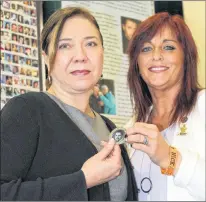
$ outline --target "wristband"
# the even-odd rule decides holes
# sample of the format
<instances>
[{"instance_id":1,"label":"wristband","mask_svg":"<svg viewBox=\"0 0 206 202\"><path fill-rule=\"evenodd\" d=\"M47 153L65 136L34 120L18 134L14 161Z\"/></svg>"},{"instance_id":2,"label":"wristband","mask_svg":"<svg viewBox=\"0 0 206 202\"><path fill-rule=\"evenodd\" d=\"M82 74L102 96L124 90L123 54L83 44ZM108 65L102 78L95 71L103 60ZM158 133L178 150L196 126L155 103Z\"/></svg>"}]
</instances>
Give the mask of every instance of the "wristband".
<instances>
[{"instance_id":1,"label":"wristband","mask_svg":"<svg viewBox=\"0 0 206 202\"><path fill-rule=\"evenodd\" d=\"M161 168L161 173L167 175L173 175L177 159L178 153L177 149L174 147L170 146L170 162L168 168Z\"/></svg>"}]
</instances>

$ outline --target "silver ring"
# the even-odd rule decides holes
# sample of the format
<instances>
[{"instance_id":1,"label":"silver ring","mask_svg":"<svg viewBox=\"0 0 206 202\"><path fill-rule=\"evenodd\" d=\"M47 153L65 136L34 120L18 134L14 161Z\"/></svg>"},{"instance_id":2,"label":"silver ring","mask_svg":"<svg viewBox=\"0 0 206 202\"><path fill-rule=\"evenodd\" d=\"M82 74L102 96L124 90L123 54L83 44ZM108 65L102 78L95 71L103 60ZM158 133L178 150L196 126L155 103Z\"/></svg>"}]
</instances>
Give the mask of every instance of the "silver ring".
<instances>
[{"instance_id":1,"label":"silver ring","mask_svg":"<svg viewBox=\"0 0 206 202\"><path fill-rule=\"evenodd\" d=\"M148 145L149 141L148 143L148 139L145 135L144 137L143 144L146 145Z\"/></svg>"}]
</instances>

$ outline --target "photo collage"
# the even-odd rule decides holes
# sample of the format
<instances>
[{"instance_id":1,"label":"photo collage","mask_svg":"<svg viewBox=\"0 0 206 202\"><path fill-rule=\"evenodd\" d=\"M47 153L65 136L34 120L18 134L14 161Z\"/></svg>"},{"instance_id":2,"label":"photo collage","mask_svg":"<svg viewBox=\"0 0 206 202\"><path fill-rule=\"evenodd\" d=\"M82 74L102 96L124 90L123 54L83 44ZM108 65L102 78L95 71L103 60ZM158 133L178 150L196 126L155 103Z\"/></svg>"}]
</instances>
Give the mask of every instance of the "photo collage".
<instances>
[{"instance_id":1,"label":"photo collage","mask_svg":"<svg viewBox=\"0 0 206 202\"><path fill-rule=\"evenodd\" d=\"M14 96L18 95L23 94L30 91L39 91L39 75L38 52L37 29L36 2L34 1L3 1L1 7L1 21L0 19L1 35L0 45L1 53L0 57L1 73L1 103L4 105L8 100Z\"/></svg>"}]
</instances>

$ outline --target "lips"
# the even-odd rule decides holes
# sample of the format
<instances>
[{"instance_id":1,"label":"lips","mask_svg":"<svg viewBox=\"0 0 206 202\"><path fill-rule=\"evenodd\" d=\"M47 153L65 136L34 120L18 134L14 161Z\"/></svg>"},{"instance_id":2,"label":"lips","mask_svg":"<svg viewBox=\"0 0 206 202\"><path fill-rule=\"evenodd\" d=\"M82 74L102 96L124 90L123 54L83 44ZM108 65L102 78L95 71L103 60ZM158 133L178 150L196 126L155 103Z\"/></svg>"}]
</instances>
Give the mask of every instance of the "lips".
<instances>
[{"instance_id":1,"label":"lips","mask_svg":"<svg viewBox=\"0 0 206 202\"><path fill-rule=\"evenodd\" d=\"M149 71L156 73L167 71L169 68L170 67L162 66L153 66L149 68Z\"/></svg>"},{"instance_id":2,"label":"lips","mask_svg":"<svg viewBox=\"0 0 206 202\"><path fill-rule=\"evenodd\" d=\"M91 72L88 70L74 70L76 71L72 71L71 74L75 76L83 76L88 74Z\"/></svg>"}]
</instances>

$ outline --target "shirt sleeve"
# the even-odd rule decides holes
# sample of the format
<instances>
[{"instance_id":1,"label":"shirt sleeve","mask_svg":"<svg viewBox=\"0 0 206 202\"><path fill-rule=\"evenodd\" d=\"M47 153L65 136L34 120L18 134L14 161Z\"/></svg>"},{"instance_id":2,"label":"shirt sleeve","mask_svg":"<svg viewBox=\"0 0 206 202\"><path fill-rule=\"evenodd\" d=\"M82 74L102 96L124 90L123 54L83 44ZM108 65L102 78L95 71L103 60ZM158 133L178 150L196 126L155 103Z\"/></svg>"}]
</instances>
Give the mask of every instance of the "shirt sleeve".
<instances>
[{"instance_id":1,"label":"shirt sleeve","mask_svg":"<svg viewBox=\"0 0 206 202\"><path fill-rule=\"evenodd\" d=\"M16 200L34 201L45 200L49 201L54 200L81 201L88 200L86 184L84 175L81 170L71 174L51 177L44 180L40 175L35 181L29 181L25 180L33 160L38 143L39 126L38 125L38 113L32 105L27 103L25 98L17 96L9 100L9 101L3 108L1 112L1 200L7 200L11 201Z\"/></svg>"},{"instance_id":2,"label":"shirt sleeve","mask_svg":"<svg viewBox=\"0 0 206 202\"><path fill-rule=\"evenodd\" d=\"M197 104L197 105L194 110L194 119L192 124L194 125L193 127L194 143L196 147L196 152L195 150L191 150L188 148L178 148L179 152L181 153L182 159L179 169L175 177L174 178L174 184L183 188L186 188L191 195L198 200L205 200L205 125L206 127L205 118L205 91L202 91L198 97Z\"/></svg>"}]
</instances>

